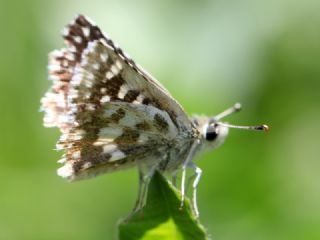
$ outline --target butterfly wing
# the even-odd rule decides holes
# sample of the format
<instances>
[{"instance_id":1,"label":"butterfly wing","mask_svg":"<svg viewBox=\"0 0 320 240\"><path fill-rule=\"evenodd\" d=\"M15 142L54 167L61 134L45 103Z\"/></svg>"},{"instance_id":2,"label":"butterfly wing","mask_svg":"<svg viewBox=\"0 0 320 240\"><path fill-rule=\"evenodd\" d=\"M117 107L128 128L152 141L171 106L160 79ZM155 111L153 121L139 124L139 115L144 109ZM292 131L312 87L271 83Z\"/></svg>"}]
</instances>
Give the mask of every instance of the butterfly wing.
<instances>
[{"instance_id":1,"label":"butterfly wing","mask_svg":"<svg viewBox=\"0 0 320 240\"><path fill-rule=\"evenodd\" d=\"M73 180L135 165L138 159L142 161L149 159L160 161L164 158L169 149L183 133L185 138L192 138L195 131L182 108L159 83L138 66L119 48L92 23L83 16L79 16L64 30L64 37L67 47L59 51L55 51L50 55L49 74L54 84L42 100L42 106L45 111L44 124L49 127L56 126L61 130L63 134L57 146L65 151L65 157L61 160L65 165L57 172L62 176Z\"/></svg>"},{"instance_id":2,"label":"butterfly wing","mask_svg":"<svg viewBox=\"0 0 320 240\"><path fill-rule=\"evenodd\" d=\"M69 95L70 81L75 75L76 68L81 62L84 50L88 48L88 45L97 40L102 41L108 48L109 54L123 63L123 68L120 74L125 78L136 83L138 89L141 89L147 96L143 103L150 103L167 112L178 127L190 126L190 122L182 107L157 80L153 78L144 70L131 59L110 39L93 23L84 16L80 15L75 18L73 22L66 27L63 32L63 36L66 44L66 48L53 51L49 56L49 77L53 82L53 86L42 100L42 106L46 113L44 120L45 126L50 127L58 126L63 133L68 127L65 122L65 113L69 111L67 104L67 96ZM131 98L137 92L130 92ZM110 70L116 70L116 65L111 68Z\"/></svg>"}]
</instances>

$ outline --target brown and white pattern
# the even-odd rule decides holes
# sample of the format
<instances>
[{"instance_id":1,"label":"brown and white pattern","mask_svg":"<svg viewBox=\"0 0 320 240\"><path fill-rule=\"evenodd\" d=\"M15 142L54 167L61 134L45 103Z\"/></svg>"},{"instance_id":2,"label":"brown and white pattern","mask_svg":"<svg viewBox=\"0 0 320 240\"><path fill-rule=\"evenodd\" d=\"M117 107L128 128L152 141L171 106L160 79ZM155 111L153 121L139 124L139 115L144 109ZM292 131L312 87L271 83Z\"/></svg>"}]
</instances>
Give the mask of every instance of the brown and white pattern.
<instances>
[{"instance_id":1,"label":"brown and white pattern","mask_svg":"<svg viewBox=\"0 0 320 240\"><path fill-rule=\"evenodd\" d=\"M98 27L82 15L76 17L74 21L62 31L67 47L52 52L49 57L49 75L54 84L42 100L42 107L45 111L44 124L48 127L56 126L63 132L56 148L65 150L64 158L58 162L66 164L58 170L58 174L70 180L74 180L104 172L113 171L135 165L139 162L147 161L151 165L162 161L163 151L167 151L173 145L177 145L178 139L184 137L186 142L191 142L197 133L195 129L181 107L158 82L138 66L128 56L100 31Z\"/></svg>"},{"instance_id":2,"label":"brown and white pattern","mask_svg":"<svg viewBox=\"0 0 320 240\"><path fill-rule=\"evenodd\" d=\"M195 190L202 171L192 163L193 156L206 146L213 148L221 144L228 133L228 126L224 123L218 122L221 118L239 109L237 106L215 117L199 117L189 118L178 102L174 99L164 87L131 59L93 23L84 16L80 15L62 31L66 46L62 49L53 51L49 56L49 78L52 82L52 86L42 99L42 108L45 113L44 122L45 127L58 127L63 134L57 144L57 149L64 150L63 158L58 162L65 165L58 170L59 175L71 181L86 178L100 174L130 167L138 166L140 173L147 168L147 176L151 175L154 170L175 173L179 168L183 168L182 187L182 197L184 194L185 168L190 167L195 170L196 178L193 186ZM197 210L194 196L194 209L197 214Z\"/></svg>"}]
</instances>

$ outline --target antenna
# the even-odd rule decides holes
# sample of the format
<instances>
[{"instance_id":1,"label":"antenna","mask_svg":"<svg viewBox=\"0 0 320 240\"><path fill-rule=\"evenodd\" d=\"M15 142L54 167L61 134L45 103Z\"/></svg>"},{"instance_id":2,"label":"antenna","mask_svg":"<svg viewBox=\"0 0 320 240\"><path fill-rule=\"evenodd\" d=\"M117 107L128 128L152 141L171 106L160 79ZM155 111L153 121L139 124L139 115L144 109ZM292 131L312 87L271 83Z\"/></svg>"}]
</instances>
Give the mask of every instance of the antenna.
<instances>
[{"instance_id":1,"label":"antenna","mask_svg":"<svg viewBox=\"0 0 320 240\"><path fill-rule=\"evenodd\" d=\"M237 103L235 104L231 107L227 109L219 114L215 116L211 119L211 122L217 122L223 118L236 112L239 112L241 109L241 104L239 103Z\"/></svg>"},{"instance_id":2,"label":"antenna","mask_svg":"<svg viewBox=\"0 0 320 240\"><path fill-rule=\"evenodd\" d=\"M250 130L263 131L268 132L270 129L268 125L262 124L264 125L250 126L244 126L234 125L226 123L219 122L218 125L225 126L225 127L241 129Z\"/></svg>"},{"instance_id":3,"label":"antenna","mask_svg":"<svg viewBox=\"0 0 320 240\"><path fill-rule=\"evenodd\" d=\"M228 123L218 122L225 117L241 110L241 105L240 103L236 103L231 107L227 109L219 114L215 116L210 119L210 124L214 123L219 125L231 128L235 128L240 129L250 130L263 131L268 132L270 128L269 129L268 125L262 124L264 125L250 126L245 126L233 125Z\"/></svg>"}]
</instances>

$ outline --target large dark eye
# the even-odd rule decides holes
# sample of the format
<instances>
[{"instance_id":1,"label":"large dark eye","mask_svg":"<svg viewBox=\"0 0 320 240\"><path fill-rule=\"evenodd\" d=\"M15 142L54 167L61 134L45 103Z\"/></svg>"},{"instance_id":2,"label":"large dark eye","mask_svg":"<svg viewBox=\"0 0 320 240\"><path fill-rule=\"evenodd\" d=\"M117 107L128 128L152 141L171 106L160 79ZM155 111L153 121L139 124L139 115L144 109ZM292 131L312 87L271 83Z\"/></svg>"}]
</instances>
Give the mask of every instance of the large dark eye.
<instances>
[{"instance_id":1,"label":"large dark eye","mask_svg":"<svg viewBox=\"0 0 320 240\"><path fill-rule=\"evenodd\" d=\"M217 137L218 136L217 129L214 125L209 125L206 131L206 140L211 141L215 140Z\"/></svg>"}]
</instances>

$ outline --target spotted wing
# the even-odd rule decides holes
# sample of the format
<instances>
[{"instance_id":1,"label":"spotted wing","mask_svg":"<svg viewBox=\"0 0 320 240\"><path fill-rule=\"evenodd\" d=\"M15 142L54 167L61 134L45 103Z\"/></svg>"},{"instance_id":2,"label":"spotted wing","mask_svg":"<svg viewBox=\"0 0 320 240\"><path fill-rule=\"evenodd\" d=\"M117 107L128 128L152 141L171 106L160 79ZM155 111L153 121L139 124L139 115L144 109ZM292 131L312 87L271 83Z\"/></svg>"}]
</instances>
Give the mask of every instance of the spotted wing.
<instances>
[{"instance_id":1,"label":"spotted wing","mask_svg":"<svg viewBox=\"0 0 320 240\"><path fill-rule=\"evenodd\" d=\"M68 123L68 113L70 109L67 102L70 88L70 82L75 74L75 68L80 64L83 52L89 42L103 38L103 35L98 27L92 25L84 16L78 16L72 23L65 27L63 31L63 35L66 45L66 47L59 50L52 51L49 55L49 65L48 63L49 78L53 83L51 88L41 100L42 109L45 111L44 124L47 127L58 127L62 132L66 132L73 126Z\"/></svg>"},{"instance_id":2,"label":"spotted wing","mask_svg":"<svg viewBox=\"0 0 320 240\"><path fill-rule=\"evenodd\" d=\"M71 180L98 174L102 172L112 171L136 164L137 159L160 159L181 131L192 133L193 129L189 120L181 107L160 84L139 67L130 59L109 39L102 34L100 30L83 16L78 16L73 23L68 26L64 32L67 48L51 53L49 67L50 75L53 80L53 86L42 100L42 105L46 113L44 120L46 126L58 126L63 133L57 148L65 150L65 156L61 161L66 165L59 169L58 174Z\"/></svg>"},{"instance_id":3,"label":"spotted wing","mask_svg":"<svg viewBox=\"0 0 320 240\"><path fill-rule=\"evenodd\" d=\"M92 48L94 44L99 45L104 44L108 49L107 51L110 56L109 63L112 58L116 60L114 66L107 65L110 69L104 68L106 72L110 70L107 77L117 72L119 67L119 62L123 64L120 74L122 78L128 80L136 85L135 91L131 90L126 98L134 98L141 99L141 95L136 95L140 89L145 95L144 104L152 104L163 110L168 112L175 124L180 128L190 127L190 121L180 105L159 82L152 77L131 59L110 39L91 21L82 15L78 15L63 31L63 36L67 47L54 51L49 54L49 78L53 81L53 85L42 100L42 107L45 111L44 125L48 127L53 127L57 126L63 132L67 131L70 127L66 114L71 109L68 105L68 97L71 87L70 82L76 75L76 67L80 65L83 58L84 51ZM93 89L87 88L88 92Z\"/></svg>"},{"instance_id":4,"label":"spotted wing","mask_svg":"<svg viewBox=\"0 0 320 240\"><path fill-rule=\"evenodd\" d=\"M107 102L98 109L91 110L91 114L79 114L77 120L79 126L72 129L67 133L63 134L56 148L65 150L65 156L59 161L65 165L57 171L59 175L72 181L94 176L103 173L128 168L140 163L146 165L146 167L156 164L167 158L166 154L169 150L170 145L167 143L174 143L174 140L177 135L177 130L167 113L156 108L151 105L147 105L118 102Z\"/></svg>"}]
</instances>

